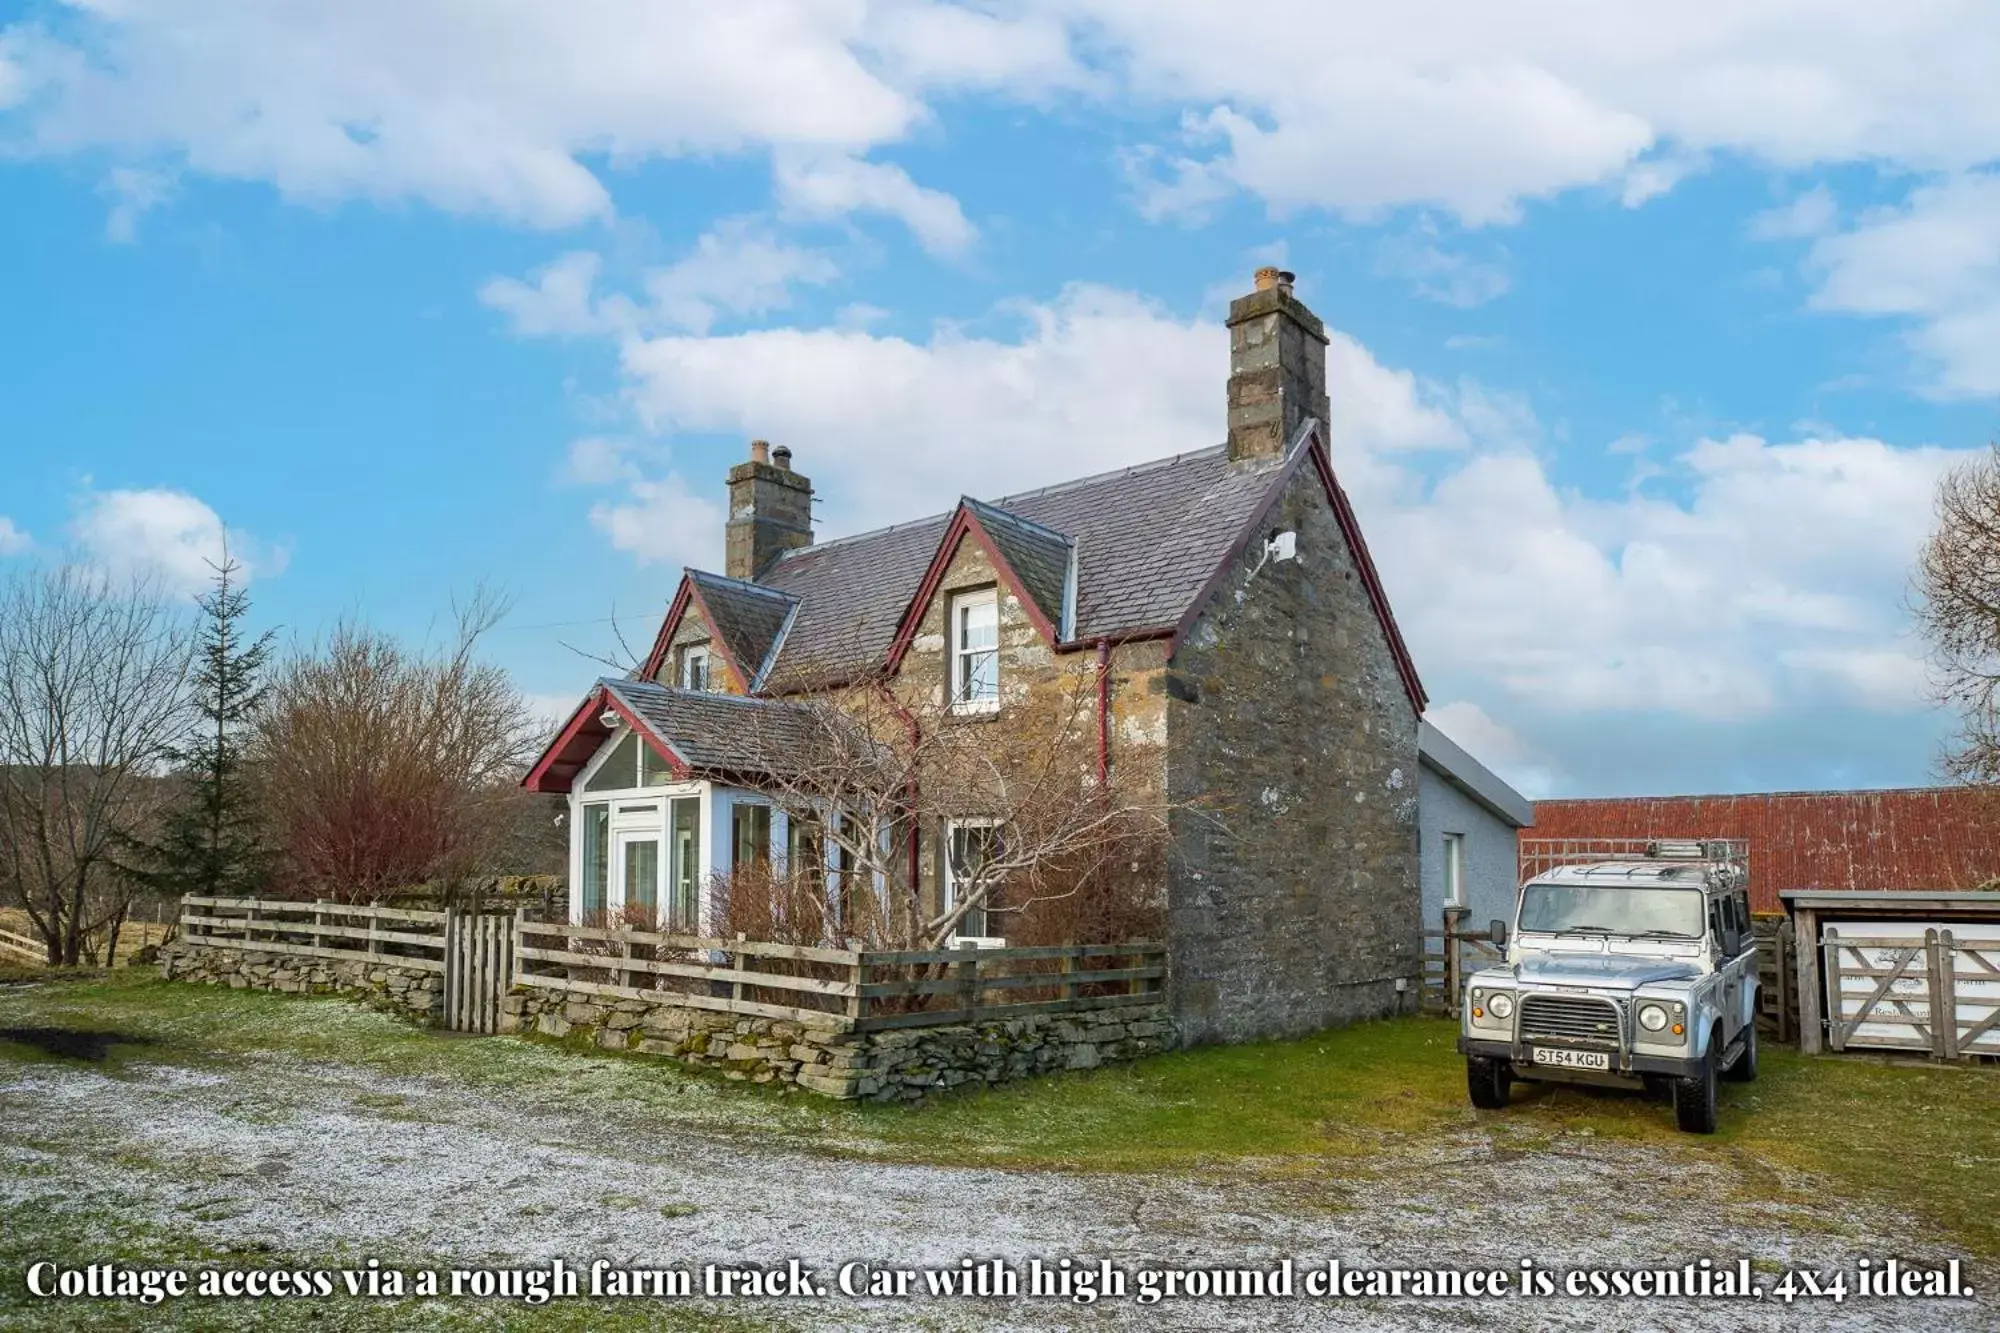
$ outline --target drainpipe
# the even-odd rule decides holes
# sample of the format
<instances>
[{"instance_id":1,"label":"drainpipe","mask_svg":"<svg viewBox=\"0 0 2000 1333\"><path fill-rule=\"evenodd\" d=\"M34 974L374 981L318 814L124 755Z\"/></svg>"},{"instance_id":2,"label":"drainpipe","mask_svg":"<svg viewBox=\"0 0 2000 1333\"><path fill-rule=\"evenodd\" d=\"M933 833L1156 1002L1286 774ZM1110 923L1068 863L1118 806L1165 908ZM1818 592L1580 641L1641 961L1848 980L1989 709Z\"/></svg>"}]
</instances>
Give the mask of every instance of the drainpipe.
<instances>
[{"instance_id":1,"label":"drainpipe","mask_svg":"<svg viewBox=\"0 0 2000 1333\"><path fill-rule=\"evenodd\" d=\"M1110 759L1110 695L1109 666L1110 644L1108 639L1099 638L1096 649L1098 726L1097 745L1097 774L1099 790L1103 791L1107 785Z\"/></svg>"}]
</instances>

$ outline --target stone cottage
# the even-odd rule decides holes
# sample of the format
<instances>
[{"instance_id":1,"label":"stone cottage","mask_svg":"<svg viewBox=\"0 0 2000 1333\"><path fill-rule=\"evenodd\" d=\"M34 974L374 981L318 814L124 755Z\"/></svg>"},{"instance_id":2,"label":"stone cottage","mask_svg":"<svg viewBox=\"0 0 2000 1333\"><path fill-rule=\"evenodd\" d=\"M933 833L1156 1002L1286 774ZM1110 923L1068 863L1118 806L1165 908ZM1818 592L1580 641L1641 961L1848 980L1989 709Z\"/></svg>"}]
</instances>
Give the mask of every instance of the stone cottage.
<instances>
[{"instance_id":1,"label":"stone cottage","mask_svg":"<svg viewBox=\"0 0 2000 1333\"><path fill-rule=\"evenodd\" d=\"M1212 802L1222 820L1175 815L1162 892L1170 957L1169 1001L1184 1043L1294 1033L1414 1008L1420 970L1419 723L1426 697L1329 454L1324 326L1294 293L1292 275L1267 268L1230 308L1226 442L1211 448L991 500L964 499L950 512L839 540L815 540L811 486L788 450L757 443L729 475L725 570L685 572L641 670L595 684L524 781L529 788L570 798L572 918L640 902L679 928L706 932L714 922L704 885L748 859L799 854L800 841L758 783L782 757L788 713L806 690L862 683L948 700L951 714L999 728L1041 682L1087 672L1095 687L1098 764L1147 763L1169 797ZM955 865L982 836L980 821L965 818L915 832L926 891L949 905Z\"/></svg>"}]
</instances>

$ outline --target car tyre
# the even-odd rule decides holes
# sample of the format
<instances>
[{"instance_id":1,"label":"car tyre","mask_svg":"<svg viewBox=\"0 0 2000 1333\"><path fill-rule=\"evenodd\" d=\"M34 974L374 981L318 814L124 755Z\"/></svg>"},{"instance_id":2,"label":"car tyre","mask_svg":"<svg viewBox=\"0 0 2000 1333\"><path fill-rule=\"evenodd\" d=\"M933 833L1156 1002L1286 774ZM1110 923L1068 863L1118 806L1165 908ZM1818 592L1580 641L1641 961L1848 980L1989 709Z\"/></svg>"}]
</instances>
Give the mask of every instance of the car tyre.
<instances>
[{"instance_id":1,"label":"car tyre","mask_svg":"<svg viewBox=\"0 0 2000 1333\"><path fill-rule=\"evenodd\" d=\"M1755 1080L1758 1072L1758 1038L1754 1020L1746 1029L1744 1046L1737 1058L1722 1075L1732 1082L1747 1083Z\"/></svg>"},{"instance_id":2,"label":"car tyre","mask_svg":"<svg viewBox=\"0 0 2000 1333\"><path fill-rule=\"evenodd\" d=\"M1505 1108L1509 1103L1511 1068L1507 1061L1470 1055L1467 1060L1467 1084L1471 1102L1476 1108L1489 1110Z\"/></svg>"},{"instance_id":3,"label":"car tyre","mask_svg":"<svg viewBox=\"0 0 2000 1333\"><path fill-rule=\"evenodd\" d=\"M1678 1129L1688 1133L1710 1134L1716 1131L1718 1121L1716 1053L1713 1042L1703 1059L1700 1073L1694 1076L1676 1078L1673 1087L1673 1102Z\"/></svg>"}]
</instances>

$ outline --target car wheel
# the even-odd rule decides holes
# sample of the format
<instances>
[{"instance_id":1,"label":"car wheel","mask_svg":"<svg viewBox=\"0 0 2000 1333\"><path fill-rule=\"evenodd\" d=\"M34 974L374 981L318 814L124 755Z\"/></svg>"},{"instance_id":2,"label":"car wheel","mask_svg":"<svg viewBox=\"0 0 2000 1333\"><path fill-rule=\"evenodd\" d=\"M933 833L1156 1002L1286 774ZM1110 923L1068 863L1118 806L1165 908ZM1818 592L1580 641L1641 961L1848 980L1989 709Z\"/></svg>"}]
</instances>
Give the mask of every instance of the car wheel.
<instances>
[{"instance_id":1,"label":"car wheel","mask_svg":"<svg viewBox=\"0 0 2000 1333\"><path fill-rule=\"evenodd\" d=\"M1696 1076L1675 1078L1673 1090L1673 1103L1678 1127L1684 1132L1704 1134L1713 1133L1717 1127L1717 1086L1716 1053L1713 1041L1703 1060L1700 1071Z\"/></svg>"},{"instance_id":2,"label":"car wheel","mask_svg":"<svg viewBox=\"0 0 2000 1333\"><path fill-rule=\"evenodd\" d=\"M1723 1076L1733 1082L1750 1082L1756 1079L1758 1071L1758 1038L1754 1020L1746 1029L1745 1044L1736 1061L1725 1070Z\"/></svg>"},{"instance_id":3,"label":"car wheel","mask_svg":"<svg viewBox=\"0 0 2000 1333\"><path fill-rule=\"evenodd\" d=\"M1499 1109L1508 1106L1511 1077L1511 1069L1507 1061L1482 1057L1469 1056L1467 1060L1467 1085L1472 1104L1478 1109Z\"/></svg>"}]
</instances>

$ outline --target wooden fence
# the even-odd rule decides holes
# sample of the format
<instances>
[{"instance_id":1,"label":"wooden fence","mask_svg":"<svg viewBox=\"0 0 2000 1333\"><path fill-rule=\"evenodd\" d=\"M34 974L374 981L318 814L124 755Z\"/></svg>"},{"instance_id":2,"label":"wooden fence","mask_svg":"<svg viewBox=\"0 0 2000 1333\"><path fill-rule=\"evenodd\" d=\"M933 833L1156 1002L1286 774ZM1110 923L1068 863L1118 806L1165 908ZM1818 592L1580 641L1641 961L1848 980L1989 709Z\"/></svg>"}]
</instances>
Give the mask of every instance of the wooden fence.
<instances>
[{"instance_id":1,"label":"wooden fence","mask_svg":"<svg viewBox=\"0 0 2000 1333\"><path fill-rule=\"evenodd\" d=\"M45 946L32 938L0 928L0 963L17 957L35 965L45 964L48 956Z\"/></svg>"},{"instance_id":2,"label":"wooden fence","mask_svg":"<svg viewBox=\"0 0 2000 1333\"><path fill-rule=\"evenodd\" d=\"M977 949L862 951L531 922L519 918L516 984L599 997L642 1000L809 1024L857 1032L1004 1019L1028 1015L1089 1011L1160 1002L1166 974L1166 946L1158 943Z\"/></svg>"},{"instance_id":3,"label":"wooden fence","mask_svg":"<svg viewBox=\"0 0 2000 1333\"><path fill-rule=\"evenodd\" d=\"M1462 1000L1465 978L1486 967L1496 965L1503 960L1503 951L1493 944L1490 931L1465 929L1465 910L1446 908L1443 929L1423 931L1423 971L1420 988L1420 1009L1426 1013L1457 1016Z\"/></svg>"},{"instance_id":4,"label":"wooden fence","mask_svg":"<svg viewBox=\"0 0 2000 1333\"><path fill-rule=\"evenodd\" d=\"M192 896L183 897L182 934L189 944L254 952L347 961L374 958L400 968L443 973L445 969L445 912L343 904L324 900L308 902Z\"/></svg>"}]
</instances>

